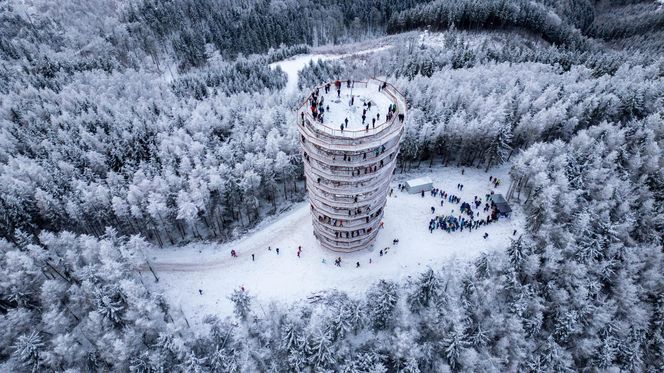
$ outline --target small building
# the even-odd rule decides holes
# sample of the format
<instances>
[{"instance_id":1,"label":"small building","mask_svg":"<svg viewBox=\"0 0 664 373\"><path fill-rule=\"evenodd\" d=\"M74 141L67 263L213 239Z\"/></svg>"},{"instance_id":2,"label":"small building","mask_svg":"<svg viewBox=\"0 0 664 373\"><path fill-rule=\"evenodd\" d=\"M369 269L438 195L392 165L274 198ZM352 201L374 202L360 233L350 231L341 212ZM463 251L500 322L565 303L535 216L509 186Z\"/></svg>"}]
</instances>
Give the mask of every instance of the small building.
<instances>
[{"instance_id":1,"label":"small building","mask_svg":"<svg viewBox=\"0 0 664 373\"><path fill-rule=\"evenodd\" d=\"M428 191L433 189L433 183L430 177L422 177L416 179L408 180L405 184L406 189L410 194L414 194L419 193L423 191Z\"/></svg>"},{"instance_id":2,"label":"small building","mask_svg":"<svg viewBox=\"0 0 664 373\"><path fill-rule=\"evenodd\" d=\"M512 210L508 203L505 199L502 194L494 194L490 196L490 199L495 206L495 207L497 211L500 216L509 217L512 211Z\"/></svg>"}]
</instances>

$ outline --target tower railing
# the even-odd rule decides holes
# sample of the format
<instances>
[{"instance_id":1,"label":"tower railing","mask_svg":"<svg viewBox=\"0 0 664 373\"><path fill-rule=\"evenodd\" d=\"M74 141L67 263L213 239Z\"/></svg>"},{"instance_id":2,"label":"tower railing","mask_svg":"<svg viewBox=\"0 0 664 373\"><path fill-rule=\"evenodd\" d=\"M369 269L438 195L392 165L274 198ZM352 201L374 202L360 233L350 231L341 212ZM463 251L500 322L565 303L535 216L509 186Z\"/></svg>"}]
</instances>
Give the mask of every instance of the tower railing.
<instances>
[{"instance_id":1,"label":"tower railing","mask_svg":"<svg viewBox=\"0 0 664 373\"><path fill-rule=\"evenodd\" d=\"M347 139L354 139L372 136L381 132L395 121L400 113L405 113L406 106L405 101L399 98L401 95L398 90L389 83L376 79L372 79L386 84L382 91L392 99L393 103L397 103L397 110L393 118L368 129L360 130L342 130L338 128L331 127L324 123L321 123L315 120L308 109L307 103L311 100L313 92L306 98L300 106L303 109L299 112L303 114L311 123L315 123L317 131L336 137ZM359 83L368 86L368 81L353 81L352 84ZM314 90L324 88L325 84L314 87Z\"/></svg>"}]
</instances>

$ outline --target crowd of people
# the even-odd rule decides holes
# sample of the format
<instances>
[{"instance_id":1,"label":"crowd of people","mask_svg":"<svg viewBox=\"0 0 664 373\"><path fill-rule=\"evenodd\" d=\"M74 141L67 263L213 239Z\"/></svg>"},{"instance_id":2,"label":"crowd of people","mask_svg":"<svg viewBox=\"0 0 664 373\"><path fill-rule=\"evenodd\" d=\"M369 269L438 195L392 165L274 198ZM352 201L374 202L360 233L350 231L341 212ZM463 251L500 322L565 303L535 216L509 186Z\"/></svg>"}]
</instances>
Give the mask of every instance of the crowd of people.
<instances>
[{"instance_id":1,"label":"crowd of people","mask_svg":"<svg viewBox=\"0 0 664 373\"><path fill-rule=\"evenodd\" d=\"M442 214L430 219L428 228L431 234L435 229L440 229L450 233L458 231L463 232L464 229L471 231L487 225L498 220L499 216L495 203L489 198L495 193L492 191L484 196L484 203L481 197L475 196L472 202L462 202L461 198L456 195L448 193L437 188L432 188L429 194L436 199L440 195L440 207L444 206L445 201L451 204L455 204L459 205L459 213L455 215L454 208L449 215ZM500 184L500 180L490 175L490 181L495 188ZM477 210L483 205L483 213L488 213L485 218L480 218L480 212ZM457 186L457 190L462 191L464 186L460 182ZM436 208L431 205L431 213L435 214ZM399 183L399 189L403 190L406 186ZM482 238L487 239L489 235L485 232ZM422 197L426 195L421 191Z\"/></svg>"}]
</instances>

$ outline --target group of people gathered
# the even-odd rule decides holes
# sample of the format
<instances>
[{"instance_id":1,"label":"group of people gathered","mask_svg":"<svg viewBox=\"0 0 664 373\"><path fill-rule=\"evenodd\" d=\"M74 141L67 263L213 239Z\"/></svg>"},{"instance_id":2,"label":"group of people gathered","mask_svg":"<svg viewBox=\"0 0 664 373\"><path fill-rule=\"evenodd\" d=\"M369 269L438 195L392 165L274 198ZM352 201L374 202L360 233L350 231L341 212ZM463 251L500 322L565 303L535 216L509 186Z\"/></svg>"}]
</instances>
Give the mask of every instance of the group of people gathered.
<instances>
[{"instance_id":1,"label":"group of people gathered","mask_svg":"<svg viewBox=\"0 0 664 373\"><path fill-rule=\"evenodd\" d=\"M309 98L309 104L311 113L314 120L323 123L325 114L330 112L330 106L325 104L325 96L320 94L320 88L316 88ZM365 125L365 132L369 131L370 125L367 121L367 111L371 110L372 104L371 100L363 102L362 124ZM392 119L398 110L397 104L393 103L388 106L386 117L388 122ZM341 89L342 85L342 81L336 80L334 84L337 92L337 98L340 98ZM349 118L345 118L344 122L340 124L340 128L341 132L348 129ZM371 126L375 129L376 122L380 120L380 113L377 113L375 117L371 119ZM329 93L331 89L331 84L327 83L323 87L325 95ZM351 95L349 102L349 106L354 106L355 100L355 96ZM354 83L350 80L346 80L346 87L350 89ZM398 113L398 118L402 123L405 118L404 113ZM379 85L379 92L388 85L384 82ZM305 113L301 111L301 117L304 124Z\"/></svg>"},{"instance_id":2,"label":"group of people gathered","mask_svg":"<svg viewBox=\"0 0 664 373\"><path fill-rule=\"evenodd\" d=\"M470 231L489 224L498 220L498 212L494 203L489 198L492 193L485 196L487 202L484 203L484 212L490 212L485 218L480 218L480 212L476 211L483 203L481 198L475 195L472 203L464 202L457 195L450 195L444 191L435 188L431 190L431 196L436 197L439 193L441 198L440 205L443 206L446 199L448 203L459 204L460 211L458 215L454 215L454 210L451 210L451 214L447 215L439 215L429 220L429 229L432 234L435 229L441 229L450 233L458 231L463 232L464 228ZM431 206L431 213L435 215L435 207ZM484 239L488 238L488 234L485 234ZM461 190L460 183L457 188Z\"/></svg>"}]
</instances>

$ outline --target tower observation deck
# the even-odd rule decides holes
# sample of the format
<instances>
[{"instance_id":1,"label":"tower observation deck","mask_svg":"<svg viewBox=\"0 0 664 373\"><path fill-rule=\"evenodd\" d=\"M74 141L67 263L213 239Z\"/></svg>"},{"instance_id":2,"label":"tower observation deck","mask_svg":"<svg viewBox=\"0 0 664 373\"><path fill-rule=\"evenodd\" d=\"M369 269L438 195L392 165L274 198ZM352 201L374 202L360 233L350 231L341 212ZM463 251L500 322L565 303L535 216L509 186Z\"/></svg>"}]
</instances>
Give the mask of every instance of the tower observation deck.
<instances>
[{"instance_id":1,"label":"tower observation deck","mask_svg":"<svg viewBox=\"0 0 664 373\"><path fill-rule=\"evenodd\" d=\"M403 95L389 83L374 79L363 81L336 81L317 86L298 110L297 121L303 155L304 169L315 235L322 247L333 251L350 252L365 249L373 244L380 228L390 184L394 171L407 108Z\"/></svg>"}]
</instances>

